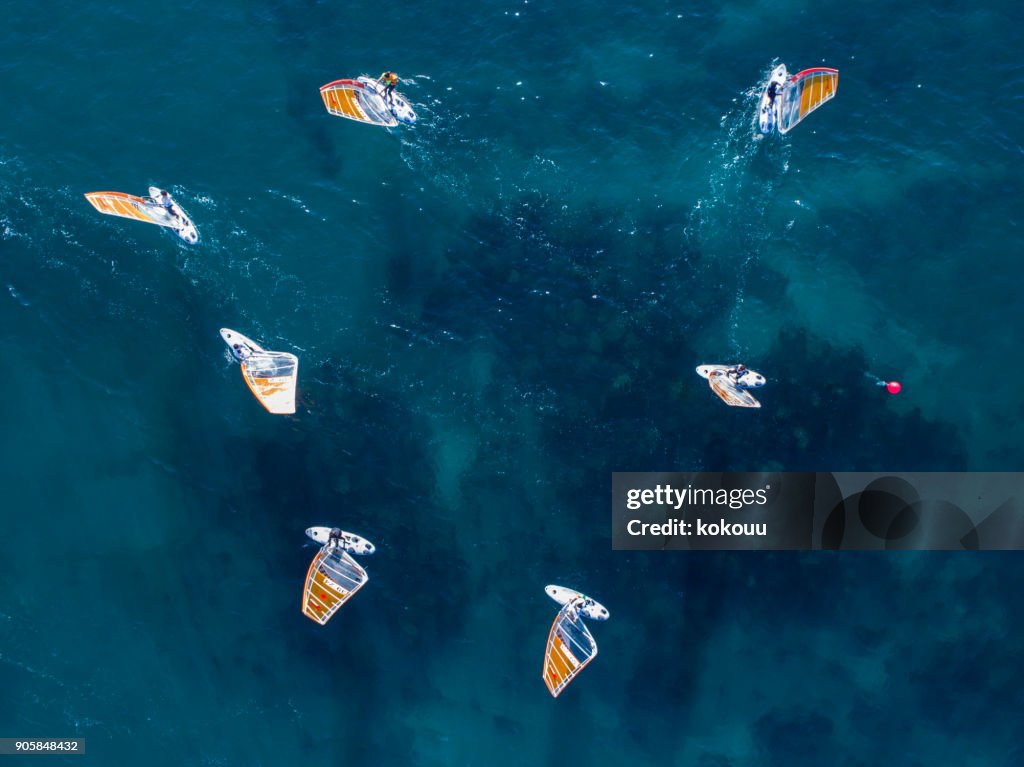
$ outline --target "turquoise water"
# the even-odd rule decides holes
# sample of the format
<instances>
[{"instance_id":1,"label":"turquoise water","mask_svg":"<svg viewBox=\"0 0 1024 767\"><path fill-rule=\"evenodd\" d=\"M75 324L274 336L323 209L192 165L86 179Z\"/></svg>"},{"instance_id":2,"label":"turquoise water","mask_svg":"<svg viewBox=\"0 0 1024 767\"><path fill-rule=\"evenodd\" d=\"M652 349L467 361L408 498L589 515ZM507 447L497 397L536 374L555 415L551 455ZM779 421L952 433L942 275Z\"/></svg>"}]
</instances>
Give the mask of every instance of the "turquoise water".
<instances>
[{"instance_id":1,"label":"turquoise water","mask_svg":"<svg viewBox=\"0 0 1024 767\"><path fill-rule=\"evenodd\" d=\"M1011 599L1024 585L1018 556L640 556L610 552L608 490L614 469L1020 470L1020 376L1022 14L1018 4L867 3L821 7L778 1L723 4L480 2L388 7L367 3L22 4L4 14L0 54L0 338L7 362L1 401L0 736L87 737L89 755L68 764L281 765L311 762L412 765L589 764L728 765L1019 765L1021 614ZM302 531L311 524L339 524L376 542L368 586L324 629L300 616L299 591L310 557ZM612 620L593 627L602 654L561 698L551 701L539 675L553 605L542 592L549 581L584 588L611 608ZM838 98L782 140L752 134L757 88L777 59L794 69L823 64L841 69ZM422 121L391 132L328 117L316 91L325 81L394 68ZM227 326L301 358L297 416L272 418L248 394L216 331ZM170 188L196 222L202 239L194 249L153 228L96 215L81 194L102 188L142 193L150 183ZM742 359L770 377L758 413L724 409L692 371L698 363ZM903 381L904 394L888 398L864 373Z\"/></svg>"}]
</instances>

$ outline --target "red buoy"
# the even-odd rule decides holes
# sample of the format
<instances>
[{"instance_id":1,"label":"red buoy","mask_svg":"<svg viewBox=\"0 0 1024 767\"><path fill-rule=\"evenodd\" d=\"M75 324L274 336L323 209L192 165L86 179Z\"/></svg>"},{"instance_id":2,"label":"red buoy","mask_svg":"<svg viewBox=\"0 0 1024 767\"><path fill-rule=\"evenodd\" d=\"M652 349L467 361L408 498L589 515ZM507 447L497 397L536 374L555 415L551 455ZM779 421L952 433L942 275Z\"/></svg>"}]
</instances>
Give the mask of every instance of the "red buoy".
<instances>
[{"instance_id":1,"label":"red buoy","mask_svg":"<svg viewBox=\"0 0 1024 767\"><path fill-rule=\"evenodd\" d=\"M900 393L902 388L900 382L896 381L890 381L885 384L885 387L888 392L893 395Z\"/></svg>"}]
</instances>

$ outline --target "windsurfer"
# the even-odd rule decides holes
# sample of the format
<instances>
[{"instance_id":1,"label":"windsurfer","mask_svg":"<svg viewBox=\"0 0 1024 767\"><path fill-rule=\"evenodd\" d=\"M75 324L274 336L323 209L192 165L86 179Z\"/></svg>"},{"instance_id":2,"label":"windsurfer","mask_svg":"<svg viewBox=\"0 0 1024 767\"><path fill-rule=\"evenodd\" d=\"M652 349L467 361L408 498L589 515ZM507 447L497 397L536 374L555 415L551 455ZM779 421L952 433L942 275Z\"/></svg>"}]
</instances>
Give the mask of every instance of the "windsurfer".
<instances>
[{"instance_id":1,"label":"windsurfer","mask_svg":"<svg viewBox=\"0 0 1024 767\"><path fill-rule=\"evenodd\" d=\"M595 604L595 602L592 598L586 597L579 598L576 603L576 608L577 614L584 614L589 608Z\"/></svg>"},{"instance_id":2,"label":"windsurfer","mask_svg":"<svg viewBox=\"0 0 1024 767\"><path fill-rule=\"evenodd\" d=\"M393 93L398 81L398 76L394 72L386 71L376 81L384 86L384 97L389 103L393 103Z\"/></svg>"},{"instance_id":3,"label":"windsurfer","mask_svg":"<svg viewBox=\"0 0 1024 767\"><path fill-rule=\"evenodd\" d=\"M180 218L174 208L174 204L169 194L166 190L161 190L159 198L155 201L173 218Z\"/></svg>"},{"instance_id":4,"label":"windsurfer","mask_svg":"<svg viewBox=\"0 0 1024 767\"><path fill-rule=\"evenodd\" d=\"M729 367L725 372L728 377L734 382L736 382L747 372L745 367L742 363L735 366Z\"/></svg>"}]
</instances>

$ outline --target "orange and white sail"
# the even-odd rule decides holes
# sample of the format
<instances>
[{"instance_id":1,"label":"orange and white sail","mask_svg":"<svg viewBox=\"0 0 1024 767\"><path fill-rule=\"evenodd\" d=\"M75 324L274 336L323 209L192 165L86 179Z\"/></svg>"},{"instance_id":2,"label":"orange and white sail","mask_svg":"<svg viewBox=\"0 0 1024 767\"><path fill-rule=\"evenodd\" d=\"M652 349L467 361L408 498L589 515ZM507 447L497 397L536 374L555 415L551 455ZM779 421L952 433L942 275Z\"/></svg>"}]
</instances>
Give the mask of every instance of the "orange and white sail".
<instances>
[{"instance_id":1,"label":"orange and white sail","mask_svg":"<svg viewBox=\"0 0 1024 767\"><path fill-rule=\"evenodd\" d=\"M153 204L151 200L141 197L119 192L93 192L85 194L86 199L99 211L104 214L128 218L172 228L174 224L162 210Z\"/></svg>"},{"instance_id":2,"label":"orange and white sail","mask_svg":"<svg viewBox=\"0 0 1024 767\"><path fill-rule=\"evenodd\" d=\"M350 79L340 79L327 84L320 88L321 97L328 112L333 115L365 123L389 127L397 126L398 122L391 110L378 93L358 80Z\"/></svg>"},{"instance_id":3,"label":"orange and white sail","mask_svg":"<svg viewBox=\"0 0 1024 767\"><path fill-rule=\"evenodd\" d=\"M149 187L150 197L141 197L119 192L94 192L85 194L86 199L100 212L109 215L132 219L172 229L181 239L190 244L197 244L199 236L195 226L181 207L168 197L169 202L167 207L155 199L162 194L158 187Z\"/></svg>"},{"instance_id":4,"label":"orange and white sail","mask_svg":"<svg viewBox=\"0 0 1024 767\"><path fill-rule=\"evenodd\" d=\"M273 414L295 414L295 399L297 380L298 358L290 353L266 351L255 351L242 361L241 368L244 379L252 392L264 407Z\"/></svg>"},{"instance_id":5,"label":"orange and white sail","mask_svg":"<svg viewBox=\"0 0 1024 767\"><path fill-rule=\"evenodd\" d=\"M573 602L563 606L556 617L549 633L543 665L543 679L552 696L557 697L562 691L597 655L598 649L595 641Z\"/></svg>"},{"instance_id":6,"label":"orange and white sail","mask_svg":"<svg viewBox=\"0 0 1024 767\"><path fill-rule=\"evenodd\" d=\"M838 70L824 67L819 67L804 70L789 78L783 89L778 109L778 128L780 133L785 134L822 105L835 97L838 85Z\"/></svg>"},{"instance_id":7,"label":"orange and white sail","mask_svg":"<svg viewBox=\"0 0 1024 767\"><path fill-rule=\"evenodd\" d=\"M551 695L557 697L562 691L597 655L597 644L584 622L586 618L602 621L609 619L609 612L604 606L580 592L562 586L549 585L544 588L548 596L562 606L553 623L548 636L543 666L542 677Z\"/></svg>"},{"instance_id":8,"label":"orange and white sail","mask_svg":"<svg viewBox=\"0 0 1024 767\"><path fill-rule=\"evenodd\" d=\"M711 390L727 404L733 407L760 408L761 404L757 399L753 397L747 389L739 387L724 371L716 370L709 374L707 379Z\"/></svg>"},{"instance_id":9,"label":"orange and white sail","mask_svg":"<svg viewBox=\"0 0 1024 767\"><path fill-rule=\"evenodd\" d=\"M302 603L303 614L324 626L336 612L361 588L368 582L368 576L365 570L350 556L342 545L334 542L328 542L319 551L310 565L305 582Z\"/></svg>"}]
</instances>

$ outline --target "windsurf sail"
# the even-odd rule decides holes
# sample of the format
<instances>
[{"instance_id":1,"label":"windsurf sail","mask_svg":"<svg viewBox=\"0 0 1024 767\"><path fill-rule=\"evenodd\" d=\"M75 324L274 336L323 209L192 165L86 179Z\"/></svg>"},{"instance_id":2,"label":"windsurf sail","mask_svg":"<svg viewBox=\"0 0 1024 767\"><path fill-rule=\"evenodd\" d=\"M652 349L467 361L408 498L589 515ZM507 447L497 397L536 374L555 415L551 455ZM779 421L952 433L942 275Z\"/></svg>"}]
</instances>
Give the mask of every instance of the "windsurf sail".
<instances>
[{"instance_id":1,"label":"windsurf sail","mask_svg":"<svg viewBox=\"0 0 1024 767\"><path fill-rule=\"evenodd\" d=\"M761 408L760 402L745 389L741 388L727 375L723 372L713 370L708 377L710 388L727 404L734 407Z\"/></svg>"},{"instance_id":2,"label":"windsurf sail","mask_svg":"<svg viewBox=\"0 0 1024 767\"><path fill-rule=\"evenodd\" d=\"M778 128L780 133L785 134L798 124L811 113L836 95L838 83L838 70L829 68L819 67L805 70L794 75L785 83L778 109Z\"/></svg>"},{"instance_id":3,"label":"windsurf sail","mask_svg":"<svg viewBox=\"0 0 1024 767\"><path fill-rule=\"evenodd\" d=\"M577 610L576 600L564 605L556 617L549 633L543 667L543 678L552 696L557 697L562 691L596 656L598 651L597 644Z\"/></svg>"},{"instance_id":4,"label":"windsurf sail","mask_svg":"<svg viewBox=\"0 0 1024 767\"><path fill-rule=\"evenodd\" d=\"M94 192L85 194L86 199L101 213L122 217L173 228L180 226L180 222L174 220L159 206L145 198L118 192Z\"/></svg>"},{"instance_id":5,"label":"windsurf sail","mask_svg":"<svg viewBox=\"0 0 1024 767\"><path fill-rule=\"evenodd\" d=\"M244 379L252 392L268 411L275 414L293 414L295 410L295 397L297 378L298 360L296 356L286 352L256 351L251 354L242 362L241 367Z\"/></svg>"},{"instance_id":6,"label":"windsurf sail","mask_svg":"<svg viewBox=\"0 0 1024 767\"><path fill-rule=\"evenodd\" d=\"M322 547L310 565L305 582L302 606L303 614L322 625L326 624L342 605L367 583L368 577L366 571L339 545L331 542Z\"/></svg>"},{"instance_id":7,"label":"windsurf sail","mask_svg":"<svg viewBox=\"0 0 1024 767\"><path fill-rule=\"evenodd\" d=\"M365 123L389 127L397 126L398 122L391 110L380 95L357 80L343 79L326 84L319 89L325 106L330 114Z\"/></svg>"}]
</instances>

